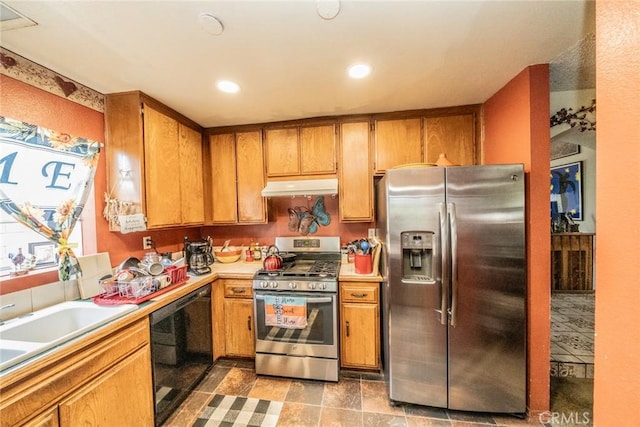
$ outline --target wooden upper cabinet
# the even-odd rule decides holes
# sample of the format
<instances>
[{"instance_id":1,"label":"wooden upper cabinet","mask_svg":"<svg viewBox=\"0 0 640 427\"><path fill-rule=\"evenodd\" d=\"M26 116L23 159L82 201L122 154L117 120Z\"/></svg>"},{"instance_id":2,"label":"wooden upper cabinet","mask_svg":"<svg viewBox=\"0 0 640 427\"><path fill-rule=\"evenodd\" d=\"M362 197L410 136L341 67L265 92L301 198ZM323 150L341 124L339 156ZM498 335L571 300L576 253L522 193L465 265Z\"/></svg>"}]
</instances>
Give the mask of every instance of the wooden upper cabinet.
<instances>
[{"instance_id":1,"label":"wooden upper cabinet","mask_svg":"<svg viewBox=\"0 0 640 427\"><path fill-rule=\"evenodd\" d=\"M105 102L106 149L108 176L108 188L113 188L112 198L134 206L134 213L145 213L148 229L204 224L202 141L201 131L198 125L185 117L140 92L126 92L106 95ZM110 230L120 230L117 226L110 223Z\"/></svg>"},{"instance_id":2,"label":"wooden upper cabinet","mask_svg":"<svg viewBox=\"0 0 640 427\"><path fill-rule=\"evenodd\" d=\"M370 134L370 124L367 122L344 123L340 125L339 174L339 205L341 221L373 221L373 178L371 161Z\"/></svg>"},{"instance_id":3,"label":"wooden upper cabinet","mask_svg":"<svg viewBox=\"0 0 640 427\"><path fill-rule=\"evenodd\" d=\"M185 224L202 224L205 218L204 205L203 153L202 137L201 133L182 124L179 124L180 166L180 185L182 193L181 199L182 209L182 222Z\"/></svg>"},{"instance_id":4,"label":"wooden upper cabinet","mask_svg":"<svg viewBox=\"0 0 640 427\"><path fill-rule=\"evenodd\" d=\"M425 163L436 163L441 153L444 153L451 162L457 165L475 165L475 137L474 114L457 115L440 117L424 118L424 125L425 157Z\"/></svg>"},{"instance_id":5,"label":"wooden upper cabinet","mask_svg":"<svg viewBox=\"0 0 640 427\"><path fill-rule=\"evenodd\" d=\"M299 158L298 128L289 128L285 129L270 129L265 132L266 138L265 144L266 156L267 176L276 176L299 175L300 171Z\"/></svg>"},{"instance_id":6,"label":"wooden upper cabinet","mask_svg":"<svg viewBox=\"0 0 640 427\"><path fill-rule=\"evenodd\" d=\"M375 144L374 148L375 158L374 162L375 172L380 174L391 168L399 165L422 162L421 125L421 118L376 120L375 125Z\"/></svg>"},{"instance_id":7,"label":"wooden upper cabinet","mask_svg":"<svg viewBox=\"0 0 640 427\"><path fill-rule=\"evenodd\" d=\"M327 125L294 127L279 129L266 129L265 134L266 166L267 176L271 177L328 174L336 174L336 135L335 124Z\"/></svg>"},{"instance_id":8,"label":"wooden upper cabinet","mask_svg":"<svg viewBox=\"0 0 640 427\"><path fill-rule=\"evenodd\" d=\"M218 224L251 223L267 223L266 201L260 194L265 185L263 156L261 131L244 132L210 135L210 165L211 223Z\"/></svg>"},{"instance_id":9,"label":"wooden upper cabinet","mask_svg":"<svg viewBox=\"0 0 640 427\"><path fill-rule=\"evenodd\" d=\"M233 223L237 222L237 201L236 168L235 136L232 132L231 134L210 135L210 140L211 190L211 217L212 223Z\"/></svg>"},{"instance_id":10,"label":"wooden upper cabinet","mask_svg":"<svg viewBox=\"0 0 640 427\"><path fill-rule=\"evenodd\" d=\"M178 122L174 119L165 115L146 105L144 109L144 129L145 139L144 148L145 170L145 188L147 227L152 228L180 224L182 207L181 203L180 166L180 154L178 144Z\"/></svg>"},{"instance_id":11,"label":"wooden upper cabinet","mask_svg":"<svg viewBox=\"0 0 640 427\"><path fill-rule=\"evenodd\" d=\"M301 174L336 174L336 130L334 125L320 126L304 127L300 128L300 166Z\"/></svg>"},{"instance_id":12,"label":"wooden upper cabinet","mask_svg":"<svg viewBox=\"0 0 640 427\"><path fill-rule=\"evenodd\" d=\"M262 135L261 131L236 133L237 184L238 221L241 223L263 223L267 222L266 200L262 197L261 192L265 186L264 165L262 139Z\"/></svg>"}]
</instances>

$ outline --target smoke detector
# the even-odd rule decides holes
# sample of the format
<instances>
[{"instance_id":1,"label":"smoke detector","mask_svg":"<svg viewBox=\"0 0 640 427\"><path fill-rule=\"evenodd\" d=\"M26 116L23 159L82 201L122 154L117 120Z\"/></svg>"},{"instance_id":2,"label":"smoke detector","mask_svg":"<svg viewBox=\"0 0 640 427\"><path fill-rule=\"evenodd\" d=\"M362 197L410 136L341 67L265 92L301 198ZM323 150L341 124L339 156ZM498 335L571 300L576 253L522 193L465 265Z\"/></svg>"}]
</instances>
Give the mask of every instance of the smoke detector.
<instances>
[{"instance_id":1,"label":"smoke detector","mask_svg":"<svg viewBox=\"0 0 640 427\"><path fill-rule=\"evenodd\" d=\"M224 27L221 21L217 18L211 14L206 12L202 13L198 16L198 22L202 29L206 32L212 35L220 35L224 31Z\"/></svg>"}]
</instances>

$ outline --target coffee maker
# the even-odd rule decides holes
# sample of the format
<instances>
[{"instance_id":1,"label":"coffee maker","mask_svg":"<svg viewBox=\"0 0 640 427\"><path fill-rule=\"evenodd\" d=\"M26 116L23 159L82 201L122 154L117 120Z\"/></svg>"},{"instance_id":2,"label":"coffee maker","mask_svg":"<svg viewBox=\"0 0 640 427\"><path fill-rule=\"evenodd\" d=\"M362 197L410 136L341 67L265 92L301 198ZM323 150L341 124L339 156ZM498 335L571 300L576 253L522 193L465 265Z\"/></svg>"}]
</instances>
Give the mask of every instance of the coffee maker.
<instances>
[{"instance_id":1,"label":"coffee maker","mask_svg":"<svg viewBox=\"0 0 640 427\"><path fill-rule=\"evenodd\" d=\"M211 239L209 238L205 240L190 242L185 235L184 242L184 246L185 258L190 272L196 275L201 275L211 273L210 265L215 261L212 254Z\"/></svg>"}]
</instances>

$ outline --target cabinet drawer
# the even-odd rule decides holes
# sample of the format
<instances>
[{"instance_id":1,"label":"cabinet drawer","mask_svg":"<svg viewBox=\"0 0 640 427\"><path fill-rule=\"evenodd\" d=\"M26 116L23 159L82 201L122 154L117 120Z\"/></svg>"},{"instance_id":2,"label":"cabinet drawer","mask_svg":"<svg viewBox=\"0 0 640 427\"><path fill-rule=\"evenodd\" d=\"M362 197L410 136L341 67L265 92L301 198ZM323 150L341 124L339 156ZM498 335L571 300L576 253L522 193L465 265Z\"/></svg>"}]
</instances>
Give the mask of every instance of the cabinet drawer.
<instances>
[{"instance_id":1,"label":"cabinet drawer","mask_svg":"<svg viewBox=\"0 0 640 427\"><path fill-rule=\"evenodd\" d=\"M253 298L252 286L252 282L244 280L225 280L224 286L225 294L224 292L225 297L246 298Z\"/></svg>"},{"instance_id":2,"label":"cabinet drawer","mask_svg":"<svg viewBox=\"0 0 640 427\"><path fill-rule=\"evenodd\" d=\"M340 296L341 302L353 302L378 303L378 292L379 286L376 282L370 284L359 284L355 285L351 284L348 285L344 284L340 284Z\"/></svg>"}]
</instances>

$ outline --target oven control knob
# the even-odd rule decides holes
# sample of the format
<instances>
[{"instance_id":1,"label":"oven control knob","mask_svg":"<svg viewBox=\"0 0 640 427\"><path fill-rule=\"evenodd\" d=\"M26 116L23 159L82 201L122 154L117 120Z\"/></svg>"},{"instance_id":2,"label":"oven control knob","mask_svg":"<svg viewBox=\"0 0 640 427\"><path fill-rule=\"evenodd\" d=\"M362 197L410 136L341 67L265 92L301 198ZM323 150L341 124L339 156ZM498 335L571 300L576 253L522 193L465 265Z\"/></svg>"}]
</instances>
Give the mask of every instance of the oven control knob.
<instances>
[{"instance_id":1,"label":"oven control knob","mask_svg":"<svg viewBox=\"0 0 640 427\"><path fill-rule=\"evenodd\" d=\"M260 287L263 288L267 288L268 285L266 281L261 281L260 283Z\"/></svg>"},{"instance_id":2,"label":"oven control knob","mask_svg":"<svg viewBox=\"0 0 640 427\"><path fill-rule=\"evenodd\" d=\"M277 288L278 286L277 282L273 281L272 280L269 284L271 288Z\"/></svg>"},{"instance_id":3,"label":"oven control knob","mask_svg":"<svg viewBox=\"0 0 640 427\"><path fill-rule=\"evenodd\" d=\"M310 289L314 290L316 287L316 283L312 282L308 284L309 289Z\"/></svg>"},{"instance_id":4,"label":"oven control knob","mask_svg":"<svg viewBox=\"0 0 640 427\"><path fill-rule=\"evenodd\" d=\"M297 283L293 282L289 282L289 288L292 289L296 289L297 287Z\"/></svg>"},{"instance_id":5,"label":"oven control knob","mask_svg":"<svg viewBox=\"0 0 640 427\"><path fill-rule=\"evenodd\" d=\"M321 290L326 290L326 284L324 283L320 283L319 286Z\"/></svg>"}]
</instances>

